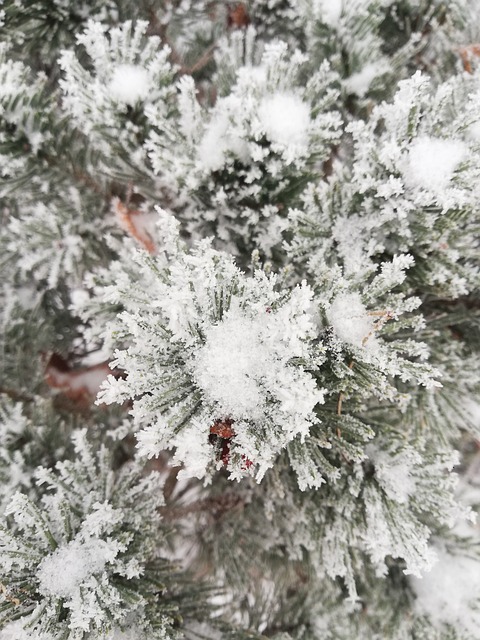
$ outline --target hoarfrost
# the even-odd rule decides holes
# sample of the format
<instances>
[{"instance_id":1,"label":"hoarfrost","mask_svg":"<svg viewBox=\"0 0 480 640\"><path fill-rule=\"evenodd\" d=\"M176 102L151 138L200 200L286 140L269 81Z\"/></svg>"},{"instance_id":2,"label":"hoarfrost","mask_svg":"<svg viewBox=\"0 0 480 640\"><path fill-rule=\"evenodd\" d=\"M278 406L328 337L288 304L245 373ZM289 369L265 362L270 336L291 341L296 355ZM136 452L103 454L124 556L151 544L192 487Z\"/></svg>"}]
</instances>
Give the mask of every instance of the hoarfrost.
<instances>
[{"instance_id":1,"label":"hoarfrost","mask_svg":"<svg viewBox=\"0 0 480 640\"><path fill-rule=\"evenodd\" d=\"M210 452L205 446L208 436L209 430L208 425L203 424L198 420L192 420L192 424L187 427L176 435L173 443L176 449L175 455L173 461L174 464L178 461L179 466L184 459L189 459L189 463L187 467L179 472L179 477L196 477L200 479L204 477L206 468L210 460ZM140 432L138 438L140 453L142 452L141 445L145 446L145 432Z\"/></svg>"}]
</instances>

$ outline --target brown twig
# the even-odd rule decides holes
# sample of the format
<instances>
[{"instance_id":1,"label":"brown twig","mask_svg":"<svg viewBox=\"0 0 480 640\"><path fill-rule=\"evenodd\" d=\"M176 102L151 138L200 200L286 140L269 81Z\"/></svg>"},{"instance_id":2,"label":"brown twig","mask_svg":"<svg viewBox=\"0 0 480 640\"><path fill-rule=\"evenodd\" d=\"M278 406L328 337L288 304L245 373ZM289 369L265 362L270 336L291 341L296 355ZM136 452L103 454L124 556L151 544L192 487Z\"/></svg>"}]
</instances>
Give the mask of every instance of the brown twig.
<instances>
[{"instance_id":1,"label":"brown twig","mask_svg":"<svg viewBox=\"0 0 480 640\"><path fill-rule=\"evenodd\" d=\"M16 606L20 606L21 603L19 599L14 597L10 595L7 588L4 584L0 582L0 591L1 593L7 601L15 605Z\"/></svg>"},{"instance_id":2,"label":"brown twig","mask_svg":"<svg viewBox=\"0 0 480 640\"><path fill-rule=\"evenodd\" d=\"M234 493L230 492L216 496L207 498L179 507L164 506L159 510L165 520L178 520L186 517L192 514L206 512L211 515L216 520L226 513L241 508L244 504L243 498Z\"/></svg>"},{"instance_id":3,"label":"brown twig","mask_svg":"<svg viewBox=\"0 0 480 640\"><path fill-rule=\"evenodd\" d=\"M167 34L168 25L160 22L154 9L150 7L149 12L150 23L147 32L149 36L155 35L159 37L163 45L170 49L170 61L175 65L179 67L178 72L181 75L190 75L204 68L210 61L216 46L215 44L210 45L202 54L194 64L190 66L185 65L182 57L175 48Z\"/></svg>"},{"instance_id":4,"label":"brown twig","mask_svg":"<svg viewBox=\"0 0 480 640\"><path fill-rule=\"evenodd\" d=\"M216 45L213 44L207 48L196 62L190 67L181 66L180 73L190 75L202 69L211 61Z\"/></svg>"},{"instance_id":5,"label":"brown twig","mask_svg":"<svg viewBox=\"0 0 480 640\"><path fill-rule=\"evenodd\" d=\"M461 48L457 49L461 57L464 70L471 75L473 73L472 64L473 57L480 57L480 44L472 44Z\"/></svg>"}]
</instances>

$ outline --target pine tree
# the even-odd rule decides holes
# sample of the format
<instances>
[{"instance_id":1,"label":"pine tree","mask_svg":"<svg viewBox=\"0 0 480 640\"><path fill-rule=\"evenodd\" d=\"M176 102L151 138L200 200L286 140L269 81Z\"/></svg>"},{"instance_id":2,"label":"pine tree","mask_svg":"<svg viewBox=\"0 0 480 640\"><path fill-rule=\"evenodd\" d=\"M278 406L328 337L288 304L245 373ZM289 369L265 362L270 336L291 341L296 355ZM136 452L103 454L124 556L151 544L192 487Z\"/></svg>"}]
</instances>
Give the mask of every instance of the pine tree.
<instances>
[{"instance_id":1,"label":"pine tree","mask_svg":"<svg viewBox=\"0 0 480 640\"><path fill-rule=\"evenodd\" d=\"M0 7L0 234L2 357L0 376L0 640L474 640L480 636L480 533L474 519L480 508L480 293L480 43L480 11L475 0L166 0L67 2L63 0L3 1Z\"/></svg>"}]
</instances>

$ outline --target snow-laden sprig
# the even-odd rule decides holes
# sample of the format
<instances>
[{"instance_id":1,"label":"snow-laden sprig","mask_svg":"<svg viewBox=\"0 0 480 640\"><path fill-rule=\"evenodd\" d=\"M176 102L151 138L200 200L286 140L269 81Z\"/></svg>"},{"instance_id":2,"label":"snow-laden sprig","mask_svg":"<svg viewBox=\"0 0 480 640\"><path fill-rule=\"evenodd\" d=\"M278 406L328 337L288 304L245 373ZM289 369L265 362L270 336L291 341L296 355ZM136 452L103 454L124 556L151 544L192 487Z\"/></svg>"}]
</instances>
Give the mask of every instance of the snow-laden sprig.
<instances>
[{"instance_id":1,"label":"snow-laden sprig","mask_svg":"<svg viewBox=\"0 0 480 640\"><path fill-rule=\"evenodd\" d=\"M240 163L241 174L247 186L259 180L254 168L257 164L257 174L262 165L273 177L280 176L290 164L298 170L304 169L313 158L317 160L328 155L329 145L337 139L340 122L338 112L327 112L337 95L334 85L336 78L325 63L320 70L310 76L306 84L301 79L308 60L307 56L298 50L290 51L285 42L273 42L265 46L261 61L256 65L246 65L237 69L236 82L227 95L219 97L214 107L203 111L194 99L195 89L192 79L187 76L179 81L178 115L180 128L176 129L172 124L164 131L165 109L157 105L149 106L148 116L160 130L151 136L150 153L153 164L159 173L169 168L178 181L192 188L198 187L202 178L213 172L224 171L233 174L235 162ZM182 168L179 156L166 148L173 135L194 153L194 163ZM245 191L244 197L254 195L254 191Z\"/></svg>"},{"instance_id":2,"label":"snow-laden sprig","mask_svg":"<svg viewBox=\"0 0 480 640\"><path fill-rule=\"evenodd\" d=\"M352 183L362 202L361 208L368 225L375 216L384 236L384 247L387 251L394 247L412 250L416 258L418 278L431 288L454 297L466 294L478 283L478 277L472 263L478 255L474 240L479 223L476 208L480 170L479 144L474 136L475 124L478 120L478 89L476 81L461 78L451 80L434 89L427 78L417 73L410 80L402 82L392 104L383 103L376 108L368 124L357 123L351 127L356 149ZM373 142L374 129L381 124L382 134Z\"/></svg>"},{"instance_id":3,"label":"snow-laden sprig","mask_svg":"<svg viewBox=\"0 0 480 640\"><path fill-rule=\"evenodd\" d=\"M5 396L0 396L0 439L1 443L0 452L0 512L3 516L4 510L14 493L19 490L28 491L34 486L34 472L35 468L31 463L38 449L38 442L33 439L32 434L41 438L41 432L45 429L40 425L33 427L32 422L22 413L22 406L19 402L15 403Z\"/></svg>"},{"instance_id":4,"label":"snow-laden sprig","mask_svg":"<svg viewBox=\"0 0 480 640\"><path fill-rule=\"evenodd\" d=\"M27 635L75 640L86 638L106 638L114 625L121 628L133 625L149 630L151 638L175 638L175 632L170 632L174 608L164 600L163 606L158 585L168 579L169 565L159 559L160 519L157 509L163 503L162 482L156 473L143 477L139 466L125 466L117 472L112 471L110 457L103 446L95 456L83 430L74 435L75 461L57 462L56 471L39 468L36 481L49 489L38 504L21 493L15 494L5 511L12 521L0 530L1 559L4 591L1 610L3 622L21 617Z\"/></svg>"},{"instance_id":5,"label":"snow-laden sprig","mask_svg":"<svg viewBox=\"0 0 480 640\"><path fill-rule=\"evenodd\" d=\"M262 0L251 0L248 4L248 12L257 33L257 49L266 41L281 38L308 52L313 70L327 59L338 74L344 101L349 101L348 110L358 103L364 107L372 97L387 96L393 91L400 75L405 72L414 57L422 54L433 41L440 58L444 53L439 41L445 46L445 34L451 26L448 13L457 8L457 2L449 2L449 12L443 7L410 4L399 12L396 0L269 0L268 4ZM217 62L220 71L218 80L220 88L225 78L224 72L231 66L234 58L229 56L236 43L234 33L229 39L234 46L229 46L220 41ZM238 57L247 57L250 50L248 42ZM231 60L224 61L225 56Z\"/></svg>"},{"instance_id":6,"label":"snow-laden sprig","mask_svg":"<svg viewBox=\"0 0 480 640\"><path fill-rule=\"evenodd\" d=\"M11 182L16 185L31 179L29 160L48 144L52 137L54 102L47 89L47 78L41 74L35 76L25 64L10 59L7 47L3 44L0 49L0 174L4 182L0 191L2 195L9 192Z\"/></svg>"},{"instance_id":7,"label":"snow-laden sprig","mask_svg":"<svg viewBox=\"0 0 480 640\"><path fill-rule=\"evenodd\" d=\"M0 640L63 640L63 638L69 636L61 635L52 636L50 632L46 634L32 631L21 619L7 624L0 631ZM125 629L118 627L113 627L111 631L101 635L97 633L89 634L85 636L85 640L152 640L153 637L165 640L175 637L167 634L152 636L150 631L145 631L136 626Z\"/></svg>"},{"instance_id":8,"label":"snow-laden sprig","mask_svg":"<svg viewBox=\"0 0 480 640\"><path fill-rule=\"evenodd\" d=\"M4 11L0 10L0 39L4 42L11 42L13 48L31 67L39 69L49 69L55 67L59 52L62 48L74 45L76 33L90 20L118 23L119 14L122 10L119 5L111 0L92 0L86 4L71 5L60 0L53 0L47 9L42 0L32 0L28 5L8 1L1 1Z\"/></svg>"},{"instance_id":9,"label":"snow-laden sprig","mask_svg":"<svg viewBox=\"0 0 480 640\"><path fill-rule=\"evenodd\" d=\"M115 365L125 369L128 377L122 381L109 380L98 401L120 402L133 398L133 413L141 453L152 457L164 449L176 449L175 460L184 464L188 473L200 477L210 474L216 466L225 464L234 478L254 470L259 480L282 449L295 437L305 438L315 420L314 408L324 398L311 371L323 361L321 349L314 346L316 331L311 289L304 283L289 292L278 291L275 276L259 271L249 278L237 268L231 257L212 249L207 240L187 254L175 235L170 240L170 254L162 253L154 258L140 251L133 255L136 277L131 278L127 272L122 272L119 282L96 292L100 300L123 304L124 310L110 328L127 347L115 353ZM209 436L217 436L223 452L209 442ZM117 281L117 268L108 277Z\"/></svg>"},{"instance_id":10,"label":"snow-laden sprig","mask_svg":"<svg viewBox=\"0 0 480 640\"><path fill-rule=\"evenodd\" d=\"M173 69L168 60L170 50L166 47L162 48L158 36L146 37L148 22L138 20L134 25L129 21L110 29L98 22L90 21L84 32L77 37L78 44L82 46L90 60L91 70L85 69L73 51L64 51L59 62L64 74L60 84L63 94L63 107L79 129L88 134L90 142L108 157L114 156L118 147L136 151L136 158L143 167L137 143L146 135L144 113L145 106L153 103L161 113L167 112L167 102L174 91L172 83Z\"/></svg>"},{"instance_id":11,"label":"snow-laden sprig","mask_svg":"<svg viewBox=\"0 0 480 640\"><path fill-rule=\"evenodd\" d=\"M277 604L278 608L274 615L273 627L283 628L288 627L290 633L274 635L275 640L302 640L307 636L327 640L410 640L474 640L478 634L478 559L466 556L465 551L436 549L440 558L432 570L419 579L406 579L401 574L402 563L388 559L389 575L378 578L368 565L364 566L359 582L359 603L353 605L342 597L340 581L331 582L296 584L295 596L302 600L302 607L295 607L297 600L291 600L279 593L274 593L268 602ZM413 596L410 586L412 582L423 592ZM429 607L430 611L426 612L424 608ZM450 616L450 623L445 622ZM309 635L305 636L305 628Z\"/></svg>"},{"instance_id":12,"label":"snow-laden sprig","mask_svg":"<svg viewBox=\"0 0 480 640\"><path fill-rule=\"evenodd\" d=\"M365 283L350 281L334 270L325 268L314 288L303 282L289 288L276 276L257 269L251 277L239 270L231 256L212 249L210 241L203 241L189 251L180 243L177 221L161 212L157 237L158 254L153 256L141 251L132 251L131 243L118 248L121 259L91 277L92 295L79 312L93 324L93 335L102 336L107 348L117 348L112 365L126 370L126 379L108 379L98 402L133 402L132 415L141 453L154 457L164 449L175 449L175 461L183 463L189 476L210 477L216 468L226 466L233 478L253 473L259 481L281 451L287 448L302 489L324 483L323 470L315 462L318 446L342 451L348 460L363 460L364 446L355 446L337 435L343 431L356 434L363 443L373 436L372 430L349 415L359 403L374 401L398 408L408 397L395 386L395 377L414 390L419 385L436 387L435 371L427 364L428 351L424 344L395 334L421 325L421 317L413 313L420 301L391 291L405 278L405 271L413 262L410 256L398 256ZM334 408L321 408L325 397L335 403ZM96 313L109 323L95 325Z\"/></svg>"},{"instance_id":13,"label":"snow-laden sprig","mask_svg":"<svg viewBox=\"0 0 480 640\"><path fill-rule=\"evenodd\" d=\"M416 333L425 326L425 320L418 311L421 301L418 297L405 295L401 290L402 283L407 279L414 262L411 255L398 255L376 267L365 259L366 266L356 274L343 274L340 267L330 267L324 262L317 262L317 276L312 281L323 327L322 337L336 376L323 383L328 393L335 393L343 385L342 399L348 397L354 404L361 399L367 403L375 397L382 402L400 404L408 401L408 396L398 388L398 381L405 382L414 394L419 385L431 389L441 386L439 379L440 373L429 362L429 345L417 339ZM341 415L342 401L337 405L337 413ZM322 369L319 374L320 381L325 373ZM370 381L367 385L364 376Z\"/></svg>"},{"instance_id":14,"label":"snow-laden sprig","mask_svg":"<svg viewBox=\"0 0 480 640\"><path fill-rule=\"evenodd\" d=\"M381 265L348 277L342 275L340 268L329 268L325 263L319 266L316 277L312 282L315 306L320 318L319 333L325 360L316 372L317 384L324 390L325 404L316 409L322 428L313 427L306 442L293 441L288 448L289 460L297 475L300 489L318 487L327 479L335 482L338 478L338 455L343 461L362 462L366 457L366 445L380 428L375 420L371 424L368 416L363 416L366 407L375 406L391 413L390 420L394 414L404 413L421 390L433 396L441 386L441 372L429 362L430 345L418 340L417 334L426 324L418 309L421 299L404 295L400 288L414 262L410 255L399 255Z\"/></svg>"},{"instance_id":15,"label":"snow-laden sprig","mask_svg":"<svg viewBox=\"0 0 480 640\"><path fill-rule=\"evenodd\" d=\"M308 71L308 57L298 50L290 51L286 43L278 41L266 44L259 64L245 64L236 70L236 80L225 95L220 95L212 108L201 107L196 100L196 88L192 78L182 77L178 83L177 114L173 117L157 104L148 106L146 113L154 129L147 144L154 171L163 178L166 186L187 199L193 196L205 209L182 210L192 230L199 226L215 233L236 252L244 245L251 247L254 237L266 254L279 241L282 222L280 211L293 201L310 171L322 172L321 162L329 156L331 147L339 139L341 122L339 114L331 108L337 96L336 78L325 61L313 74Z\"/></svg>"},{"instance_id":16,"label":"snow-laden sprig","mask_svg":"<svg viewBox=\"0 0 480 640\"><path fill-rule=\"evenodd\" d=\"M373 102L391 97L399 80L407 76L411 68L424 66L434 73L445 74L446 65L451 69L452 59L446 52L458 43L452 28L460 12L465 11L463 0L454 0L446 6L438 3L408 3L400 8L397 0L290 0L297 29L301 30L305 49L311 53L312 59L318 63L324 59L329 59L333 68L339 74L346 106L349 111L362 108L369 110Z\"/></svg>"},{"instance_id":17,"label":"snow-laden sprig","mask_svg":"<svg viewBox=\"0 0 480 640\"><path fill-rule=\"evenodd\" d=\"M339 0L291 0L298 20L302 26L308 43L307 50L311 50L320 58L324 57L332 60L333 67L340 73L346 94L355 94L362 98L372 86L377 89L384 88L386 77L391 71L391 62L384 51L381 26L385 19L388 6L392 4L392 0L357 0L350 2ZM383 77L384 87L380 86L379 79Z\"/></svg>"},{"instance_id":18,"label":"snow-laden sprig","mask_svg":"<svg viewBox=\"0 0 480 640\"><path fill-rule=\"evenodd\" d=\"M412 617L412 596L407 575L422 576L438 561L431 539L450 535L447 529L472 518L471 510L459 501L457 489L458 475L452 471L459 461L458 453L415 439L407 440L402 432L394 430L375 437L367 447L365 459L348 465L340 464L336 481L327 483L320 489L298 493L297 480L285 464L280 463L268 472L263 483L253 491L247 481L238 487L238 499L243 501L243 510L229 514L213 531L205 531L205 520L199 516L197 529L213 555L220 560L219 573L227 582L262 566L262 577L268 575L269 562L277 560L288 566L287 558L296 567L305 560L305 574L311 569L316 577L299 585L299 591L319 588L325 597L320 608L335 611L346 606L345 595L349 596L351 615L355 609L352 601L372 608L372 617L385 616L386 605L375 604L377 596L389 602L392 597L398 600L397 614L416 624ZM304 621L311 620L315 610L307 608L302 614L295 608ZM343 591L330 600L336 586ZM250 524L256 517L258 525L253 531ZM361 614L356 623L367 622ZM338 628L338 637L348 639ZM350 623L355 624L358 608ZM231 559L232 546L237 550ZM372 621L374 628L383 628Z\"/></svg>"},{"instance_id":19,"label":"snow-laden sprig","mask_svg":"<svg viewBox=\"0 0 480 640\"><path fill-rule=\"evenodd\" d=\"M472 189L471 184L472 172L465 172L476 168L475 159L469 157L471 139L466 136L467 130L478 118L469 104L475 96L476 84L465 80L455 78L434 89L429 78L417 72L411 79L401 82L392 103L382 103L375 108L367 124L359 121L349 126L356 145L357 161L354 167L354 177L364 193L370 190L378 197L394 196L398 191L405 192L408 199L413 201L409 208L401 207L398 215L402 217L415 207L437 206L442 210L461 207L469 202L468 194ZM453 111L455 101L460 95L467 100L467 104L458 112ZM371 135L381 122L383 128L380 138L372 140Z\"/></svg>"},{"instance_id":20,"label":"snow-laden sprig","mask_svg":"<svg viewBox=\"0 0 480 640\"><path fill-rule=\"evenodd\" d=\"M35 468L41 464L51 464L54 459L62 459L65 455L69 445L69 430L65 423L58 418L53 418L50 403L39 397L35 398L34 406L25 406L20 402L14 402L5 395L0 395L0 515L2 515L7 505L15 492L22 491L29 495L35 495ZM53 438L56 446L51 447Z\"/></svg>"},{"instance_id":21,"label":"snow-laden sprig","mask_svg":"<svg viewBox=\"0 0 480 640\"><path fill-rule=\"evenodd\" d=\"M32 478L33 470L29 467L21 450L15 446L28 428L28 421L22 414L22 408L20 403L15 404L5 397L0 397L0 425L2 446L0 450L0 469L1 489L0 510L2 514L7 503L15 492L21 488L28 487L32 484Z\"/></svg>"},{"instance_id":22,"label":"snow-laden sprig","mask_svg":"<svg viewBox=\"0 0 480 640\"><path fill-rule=\"evenodd\" d=\"M72 287L78 286L82 279L84 273L89 267L108 255L108 250L102 237L109 231L115 230L112 220L104 217L104 204L97 198L89 196L71 186L67 193L50 201L46 204L40 202L24 204L19 212L11 211L8 223L2 231L1 244L4 251L4 259L16 264L15 282L31 282L33 278L43 289L54 289L62 282L67 282Z\"/></svg>"},{"instance_id":23,"label":"snow-laden sprig","mask_svg":"<svg viewBox=\"0 0 480 640\"><path fill-rule=\"evenodd\" d=\"M382 255L408 252L414 255L416 265L412 273L414 284L454 298L465 294L478 285L478 216L477 209L480 156L478 140L478 79L472 76L454 78L435 88L427 77L417 72L411 79L402 81L392 102L379 104L373 111L369 121L353 121L348 128L355 144L351 169L337 162L329 183L309 187L304 193L304 207L291 212L293 238L289 251L294 259L306 259L313 270L317 262L332 259L332 254L340 260L347 272L354 273L362 269L369 257L376 262Z\"/></svg>"},{"instance_id":24,"label":"snow-laden sprig","mask_svg":"<svg viewBox=\"0 0 480 640\"><path fill-rule=\"evenodd\" d=\"M321 567L328 578L343 578L351 597L356 598L356 579L362 580L367 557L378 577L386 577L391 558L401 561L405 573L420 576L434 565L437 559L435 552L429 543L432 534L446 527L453 527L458 520L471 517L470 509L459 504L456 494L457 476L451 471L458 462L458 455L449 451L434 451L425 443L406 444L401 434L392 433L389 438L379 435L366 448L366 456L363 462L356 462L351 469L339 469L338 481L328 484L319 492L306 491L299 501L285 489L285 477L283 484L270 482L265 500L273 528L280 527L288 539L287 552L294 559L299 557L299 547L306 547L315 567Z\"/></svg>"}]
</instances>

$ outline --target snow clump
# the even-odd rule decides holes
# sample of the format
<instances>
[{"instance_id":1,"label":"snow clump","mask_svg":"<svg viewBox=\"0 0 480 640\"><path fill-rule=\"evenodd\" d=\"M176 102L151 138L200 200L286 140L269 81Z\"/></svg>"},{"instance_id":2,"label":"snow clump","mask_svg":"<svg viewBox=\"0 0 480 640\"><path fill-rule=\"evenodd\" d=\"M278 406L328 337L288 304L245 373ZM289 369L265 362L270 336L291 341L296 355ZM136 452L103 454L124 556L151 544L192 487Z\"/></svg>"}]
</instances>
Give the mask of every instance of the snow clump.
<instances>
[{"instance_id":1,"label":"snow clump","mask_svg":"<svg viewBox=\"0 0 480 640\"><path fill-rule=\"evenodd\" d=\"M83 583L94 575L102 573L106 564L114 559L117 550L106 542L100 539L91 539L84 542L77 540L73 540L66 545L60 547L50 555L45 557L39 566L37 574L39 581L39 588L42 593L63 598L70 598Z\"/></svg>"},{"instance_id":2,"label":"snow clump","mask_svg":"<svg viewBox=\"0 0 480 640\"><path fill-rule=\"evenodd\" d=\"M150 80L147 70L138 65L124 64L120 64L114 70L109 85L110 94L116 101L132 106L147 97L150 91Z\"/></svg>"},{"instance_id":3,"label":"snow clump","mask_svg":"<svg viewBox=\"0 0 480 640\"><path fill-rule=\"evenodd\" d=\"M358 347L372 346L374 343L374 338L372 334L374 327L373 319L369 315L358 293L342 293L335 298L327 310L327 319L333 327L338 337L343 341Z\"/></svg>"},{"instance_id":4,"label":"snow clump","mask_svg":"<svg viewBox=\"0 0 480 640\"><path fill-rule=\"evenodd\" d=\"M270 96L265 96L260 102L258 115L263 128L268 138L271 142L285 147L292 146L303 148L307 147L309 140L308 132L310 124L310 107L296 95L287 93L278 92Z\"/></svg>"},{"instance_id":5,"label":"snow clump","mask_svg":"<svg viewBox=\"0 0 480 640\"><path fill-rule=\"evenodd\" d=\"M459 164L463 161L467 153L467 146L460 140L445 140L428 137L420 137L413 142L410 148L406 176L407 181L413 186L428 189L432 191L439 191L448 187L453 177L454 172Z\"/></svg>"}]
</instances>

